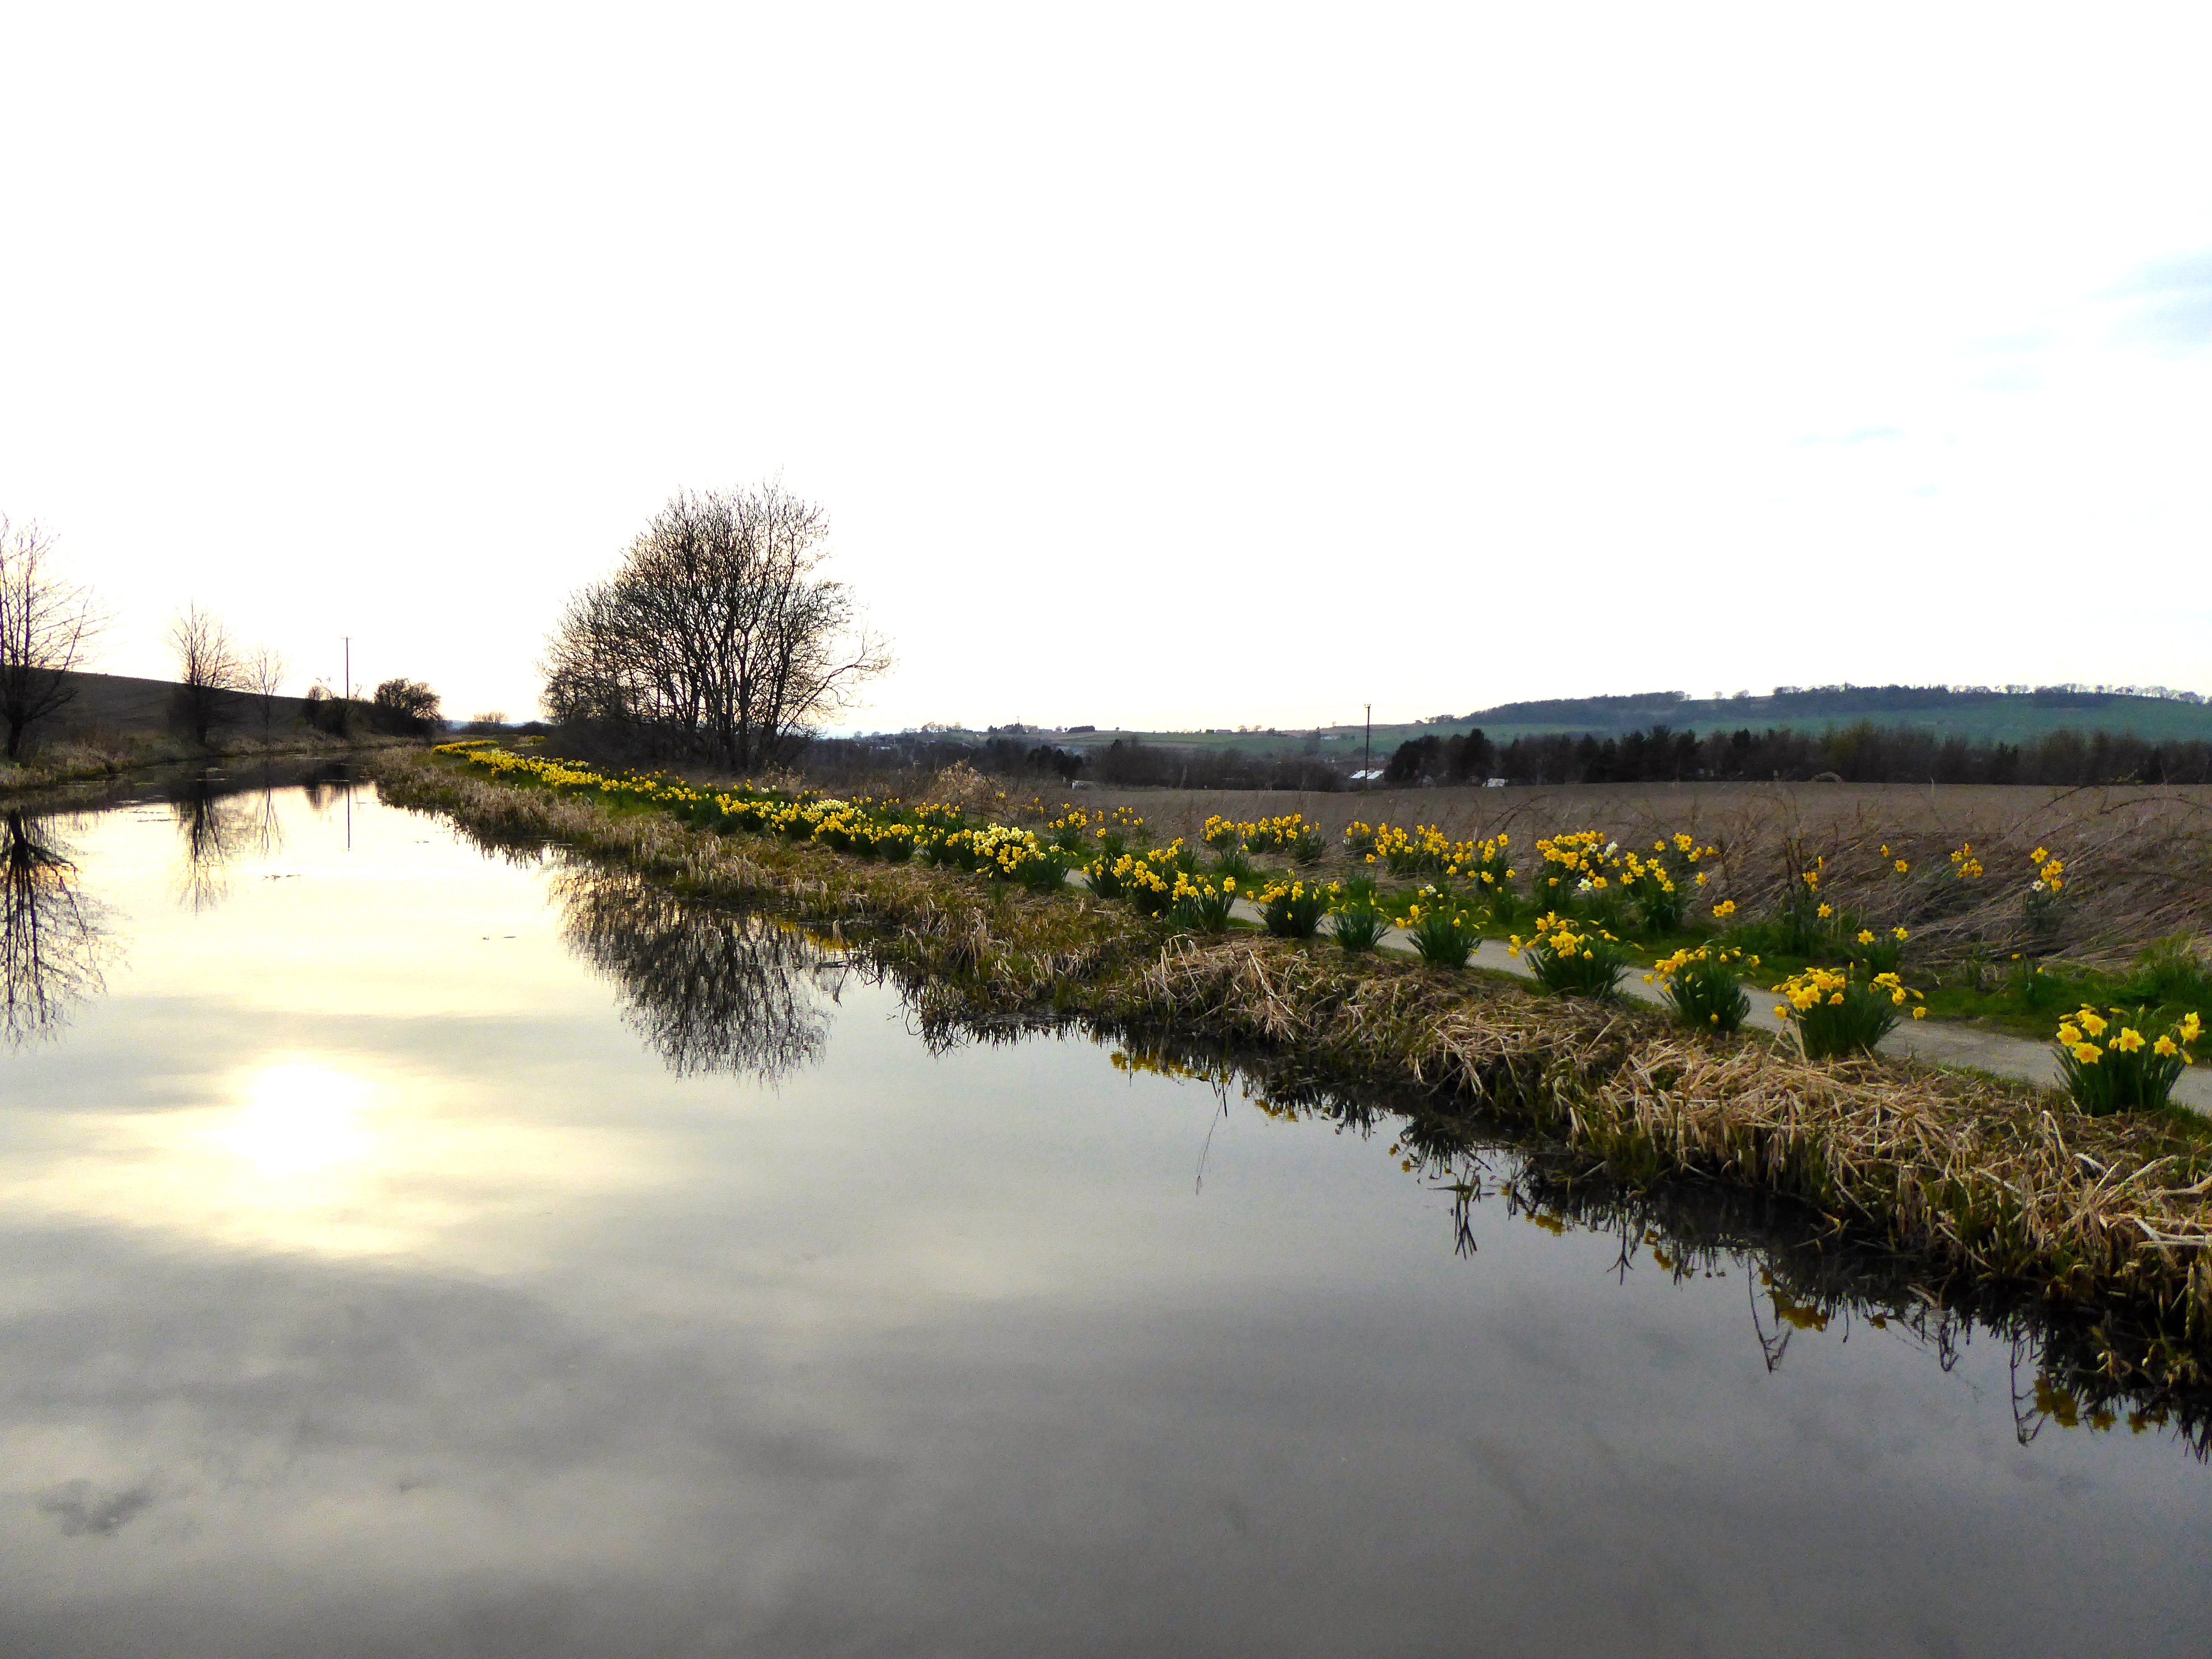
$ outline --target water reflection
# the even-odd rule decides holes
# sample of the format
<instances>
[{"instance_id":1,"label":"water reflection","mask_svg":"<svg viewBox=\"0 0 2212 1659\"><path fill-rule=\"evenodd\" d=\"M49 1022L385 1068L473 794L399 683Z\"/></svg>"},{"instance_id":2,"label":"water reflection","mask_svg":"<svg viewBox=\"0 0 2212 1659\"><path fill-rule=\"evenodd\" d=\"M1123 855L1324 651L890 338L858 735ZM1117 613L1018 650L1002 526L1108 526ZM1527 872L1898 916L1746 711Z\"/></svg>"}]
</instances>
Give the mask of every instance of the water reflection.
<instances>
[{"instance_id":1,"label":"water reflection","mask_svg":"<svg viewBox=\"0 0 2212 1659\"><path fill-rule=\"evenodd\" d=\"M2212 1517L2205 1472L2151 1436L2094 1435L2099 1407L1986 1320L1739 1194L1611 1187L1527 1135L1250 1058L1113 1034L1120 1069L1072 1030L926 1054L891 984L838 966L843 952L607 874L493 861L362 792L351 853L338 814L291 813L282 872L234 861L230 902L200 915L167 902L178 833L167 805L69 826L92 887L137 920L130 961L70 1045L0 1056L0 1653L156 1653L204 1659L319 1653L969 1652L1457 1652L1474 1628L1510 1652L2090 1652L2125 1627L2130 1653L2203 1653L2212 1606L2191 1553ZM2020 1437L2004 1413L2008 1353L2021 1354Z\"/></svg>"},{"instance_id":2,"label":"water reflection","mask_svg":"<svg viewBox=\"0 0 2212 1659\"><path fill-rule=\"evenodd\" d=\"M820 1061L827 1040L830 1005L842 988L843 964L793 930L756 915L690 905L633 874L579 866L555 877L552 889L562 908L562 933L573 948L623 988L625 1019L678 1076L721 1072L773 1081Z\"/></svg>"},{"instance_id":3,"label":"water reflection","mask_svg":"<svg viewBox=\"0 0 2212 1659\"><path fill-rule=\"evenodd\" d=\"M2163 1346L2113 1310L2069 1315L1996 1285L1945 1281L1911 1261L1841 1234L1832 1222L1784 1198L1684 1179L1638 1187L1613 1180L1589 1158L1466 1114L1425 1109L1400 1099L1346 1088L1293 1063L1162 1032L1102 1035L1117 1069L1198 1080L1212 1086L1225 1112L1232 1089L1263 1113L1286 1122L1315 1121L1370 1135L1388 1128L1402 1171L1431 1190L1450 1194L1455 1249L1465 1257L1477 1254L1476 1207L1487 1201L1554 1236L1593 1232L1614 1241L1614 1272L1623 1281L1645 1262L1674 1281L1741 1276L1747 1290L1747 1332L1770 1373L1782 1369L1794 1338L1808 1331L1860 1328L1905 1341L1948 1373L1978 1335L2002 1343L2009 1354L2014 1437L2026 1445L2047 1427L2166 1431L2199 1462L2212 1462L2212 1397L2191 1362L2158 1371ZM1001 1032L979 1032L979 1041L1004 1041Z\"/></svg>"},{"instance_id":4,"label":"water reflection","mask_svg":"<svg viewBox=\"0 0 2212 1659\"><path fill-rule=\"evenodd\" d=\"M283 847L283 833L272 787L264 784L256 796L220 775L203 775L191 780L173 793L170 805L183 842L176 885L179 899L196 914L212 908L228 896L230 867L243 856L271 856Z\"/></svg>"},{"instance_id":5,"label":"water reflection","mask_svg":"<svg viewBox=\"0 0 2212 1659\"><path fill-rule=\"evenodd\" d=\"M100 905L80 888L78 863L48 821L11 810L0 824L0 1026L11 1047L53 1034L64 1021L71 1003L100 992L103 985L102 963L109 945Z\"/></svg>"}]
</instances>

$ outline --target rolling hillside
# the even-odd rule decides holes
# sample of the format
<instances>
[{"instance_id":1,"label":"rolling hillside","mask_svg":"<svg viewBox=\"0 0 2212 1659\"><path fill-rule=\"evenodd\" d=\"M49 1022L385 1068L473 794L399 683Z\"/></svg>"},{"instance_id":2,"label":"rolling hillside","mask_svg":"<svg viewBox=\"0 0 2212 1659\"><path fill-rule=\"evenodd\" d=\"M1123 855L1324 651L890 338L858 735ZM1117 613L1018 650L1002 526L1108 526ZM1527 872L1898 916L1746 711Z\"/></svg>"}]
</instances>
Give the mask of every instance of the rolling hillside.
<instances>
[{"instance_id":1,"label":"rolling hillside","mask_svg":"<svg viewBox=\"0 0 2212 1659\"><path fill-rule=\"evenodd\" d=\"M1514 702L1423 722L1375 726L1372 748L1378 765L1403 741L1426 735L1449 736L1478 727L1499 745L1520 738L1564 732L1618 735L1659 726L1704 734L1778 728L1815 732L1868 722L1879 726L1905 726L1978 743L2022 743L2062 730L2124 733L2152 740L2212 740L2212 704L2182 697L2070 686L2008 689L1887 686L1779 689L1765 696L1695 700L1671 692ZM1194 750L1231 749L1250 753L1297 751L1357 761L1363 729L1356 724L1314 729L1265 731L1136 732L1112 729L1066 732L1034 729L1031 737L1073 748L1103 745L1119 737Z\"/></svg>"}]
</instances>

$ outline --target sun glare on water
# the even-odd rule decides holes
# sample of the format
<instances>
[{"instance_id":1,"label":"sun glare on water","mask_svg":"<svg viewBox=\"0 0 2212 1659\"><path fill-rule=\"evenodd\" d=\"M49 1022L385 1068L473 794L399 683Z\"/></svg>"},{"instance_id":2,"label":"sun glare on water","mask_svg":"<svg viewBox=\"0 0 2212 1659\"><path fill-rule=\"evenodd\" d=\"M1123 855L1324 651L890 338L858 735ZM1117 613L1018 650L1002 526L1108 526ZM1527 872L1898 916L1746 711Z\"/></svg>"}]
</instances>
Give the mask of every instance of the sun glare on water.
<instances>
[{"instance_id":1,"label":"sun glare on water","mask_svg":"<svg viewBox=\"0 0 2212 1659\"><path fill-rule=\"evenodd\" d=\"M368 1084L358 1077L317 1063L289 1063L265 1067L252 1077L245 1091L245 1102L213 1138L262 1177L275 1180L324 1173L367 1158L374 1139L362 1121L372 1096Z\"/></svg>"}]
</instances>

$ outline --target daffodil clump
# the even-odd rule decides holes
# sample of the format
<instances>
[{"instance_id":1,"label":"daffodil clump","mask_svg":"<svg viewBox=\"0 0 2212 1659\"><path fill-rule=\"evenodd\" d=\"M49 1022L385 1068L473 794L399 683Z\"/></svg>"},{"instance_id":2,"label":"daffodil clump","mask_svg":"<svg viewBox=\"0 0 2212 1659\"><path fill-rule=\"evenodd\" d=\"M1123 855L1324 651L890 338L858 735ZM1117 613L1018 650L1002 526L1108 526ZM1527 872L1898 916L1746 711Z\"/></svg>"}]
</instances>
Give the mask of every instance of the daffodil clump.
<instances>
[{"instance_id":1,"label":"daffodil clump","mask_svg":"<svg viewBox=\"0 0 2212 1659\"><path fill-rule=\"evenodd\" d=\"M1451 839L1437 825L1416 825L1410 830L1388 824L1376 827L1372 850L1393 875L1402 878L1420 875L1457 877L1475 859L1475 843Z\"/></svg>"},{"instance_id":2,"label":"daffodil clump","mask_svg":"<svg viewBox=\"0 0 2212 1659\"><path fill-rule=\"evenodd\" d=\"M1810 955L1820 951L1832 932L1834 908L1820 890L1826 874L1825 857L1818 857L1809 866L1795 870L1786 885L1777 919L1785 949L1791 954Z\"/></svg>"},{"instance_id":3,"label":"daffodil clump","mask_svg":"<svg viewBox=\"0 0 2212 1659\"><path fill-rule=\"evenodd\" d=\"M1773 988L1786 1000L1774 1008L1777 1016L1796 1027L1804 1054L1811 1060L1873 1051L1909 1006L1913 1018L1924 1018L1925 1007L1917 1005L1922 994L1905 987L1894 971L1858 975L1849 970L1814 967L1791 976Z\"/></svg>"},{"instance_id":4,"label":"daffodil clump","mask_svg":"<svg viewBox=\"0 0 2212 1659\"><path fill-rule=\"evenodd\" d=\"M1613 998L1631 959L1619 939L1602 927L1552 912L1538 919L1534 934L1526 940L1516 933L1509 941L1510 952L1523 958L1538 981L1554 993L1602 999Z\"/></svg>"},{"instance_id":5,"label":"daffodil clump","mask_svg":"<svg viewBox=\"0 0 2212 1659\"><path fill-rule=\"evenodd\" d=\"M1644 982L1656 982L1681 1023L1699 1029L1731 1032L1739 1030L1750 1011L1750 1000L1742 988L1742 973L1757 970L1760 958L1735 949L1715 945L1682 948L1658 960Z\"/></svg>"},{"instance_id":6,"label":"daffodil clump","mask_svg":"<svg viewBox=\"0 0 2212 1659\"><path fill-rule=\"evenodd\" d=\"M1200 839L1206 847L1217 851L1243 846L1245 825L1218 815L1210 815L1202 827Z\"/></svg>"},{"instance_id":7,"label":"daffodil clump","mask_svg":"<svg viewBox=\"0 0 2212 1659\"><path fill-rule=\"evenodd\" d=\"M1249 896L1261 912L1263 926L1269 933L1283 938L1308 939L1315 936L1325 915L1342 894L1339 883L1322 884L1299 879L1268 882Z\"/></svg>"},{"instance_id":8,"label":"daffodil clump","mask_svg":"<svg viewBox=\"0 0 2212 1659\"><path fill-rule=\"evenodd\" d=\"M1115 808L1110 812L1064 806L1060 816L1044 825L1044 837L1054 847L1067 853L1093 853L1110 860L1121 856L1133 841L1141 841L1146 832L1146 820L1129 808Z\"/></svg>"},{"instance_id":9,"label":"daffodil clump","mask_svg":"<svg viewBox=\"0 0 2212 1659\"><path fill-rule=\"evenodd\" d=\"M1326 924L1331 938L1346 952L1360 952L1374 949L1392 927L1392 918L1379 902L1372 883L1361 878L1344 884L1340 893L1329 908Z\"/></svg>"},{"instance_id":10,"label":"daffodil clump","mask_svg":"<svg viewBox=\"0 0 2212 1659\"><path fill-rule=\"evenodd\" d=\"M1218 880L1178 872L1172 884L1170 915L1177 925L1199 932L1218 933L1228 927L1235 902L1239 896L1237 878L1225 875Z\"/></svg>"},{"instance_id":11,"label":"daffodil clump","mask_svg":"<svg viewBox=\"0 0 2212 1659\"><path fill-rule=\"evenodd\" d=\"M1455 873L1465 884L1471 896L1479 896L1488 908L1492 925L1508 925L1520 912L1523 901L1514 884L1517 871L1512 861L1510 835L1501 831L1498 836L1471 844Z\"/></svg>"},{"instance_id":12,"label":"daffodil clump","mask_svg":"<svg viewBox=\"0 0 2212 1659\"><path fill-rule=\"evenodd\" d=\"M1637 906L1646 928L1656 933L1676 933L1680 929L1689 894L1707 884L1708 874L1698 866L1719 855L1716 846L1699 846L1694 837L1679 831L1672 838L1656 841L1649 858L1632 849L1620 854L1618 869L1619 883Z\"/></svg>"},{"instance_id":13,"label":"daffodil clump","mask_svg":"<svg viewBox=\"0 0 2212 1659\"><path fill-rule=\"evenodd\" d=\"M2023 899L2024 914L2033 932L2044 936L2056 932L2060 921L2061 896L2067 884L2066 866L2062 860L2040 845L2028 856L2035 872Z\"/></svg>"},{"instance_id":14,"label":"daffodil clump","mask_svg":"<svg viewBox=\"0 0 2212 1659\"><path fill-rule=\"evenodd\" d=\"M1481 938L1480 917L1439 897L1425 906L1418 902L1408 907L1402 925L1418 955L1432 967L1463 968Z\"/></svg>"},{"instance_id":15,"label":"daffodil clump","mask_svg":"<svg viewBox=\"0 0 2212 1659\"><path fill-rule=\"evenodd\" d=\"M1909 930L1900 925L1882 931L1862 927L1851 938L1850 953L1851 962L1869 975L1897 971L1903 946L1911 936Z\"/></svg>"},{"instance_id":16,"label":"daffodil clump","mask_svg":"<svg viewBox=\"0 0 2212 1659\"><path fill-rule=\"evenodd\" d=\"M479 739L436 746L434 752L451 755L481 767L509 781L534 785L562 793L594 794L611 805L672 810L684 817L709 799L707 793L686 783L656 774L606 775L577 763L475 746Z\"/></svg>"},{"instance_id":17,"label":"daffodil clump","mask_svg":"<svg viewBox=\"0 0 2212 1659\"><path fill-rule=\"evenodd\" d=\"M1177 879L1189 874L1188 851L1180 837L1165 847L1137 853L1124 853L1109 860L1101 856L1085 872L1091 890L1101 897L1126 897L1139 912L1156 919L1168 915L1176 901Z\"/></svg>"},{"instance_id":18,"label":"daffodil clump","mask_svg":"<svg viewBox=\"0 0 2212 1659\"><path fill-rule=\"evenodd\" d=\"M1620 848L1597 831L1587 830L1564 834L1536 842L1537 852L1543 861L1535 876L1536 899L1553 913L1561 913L1579 901L1602 902L1618 899L1616 860Z\"/></svg>"},{"instance_id":19,"label":"daffodil clump","mask_svg":"<svg viewBox=\"0 0 2212 1659\"><path fill-rule=\"evenodd\" d=\"M2193 1012L2173 1022L2154 1021L2146 1011L2083 1006L2058 1026L2054 1051L2063 1079L2077 1109L2095 1116L2125 1110L2155 1110L2168 1105L2173 1087L2193 1060L2192 1047L2203 1030L2201 1017Z\"/></svg>"}]
</instances>

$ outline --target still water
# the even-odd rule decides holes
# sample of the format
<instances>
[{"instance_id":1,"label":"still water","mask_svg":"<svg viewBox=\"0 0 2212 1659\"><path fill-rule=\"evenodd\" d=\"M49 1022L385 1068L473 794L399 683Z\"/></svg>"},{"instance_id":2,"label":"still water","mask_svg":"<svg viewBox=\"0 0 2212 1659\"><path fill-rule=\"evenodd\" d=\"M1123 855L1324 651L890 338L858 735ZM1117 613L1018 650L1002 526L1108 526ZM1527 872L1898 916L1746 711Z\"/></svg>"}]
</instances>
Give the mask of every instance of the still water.
<instances>
[{"instance_id":1,"label":"still water","mask_svg":"<svg viewBox=\"0 0 2212 1659\"><path fill-rule=\"evenodd\" d=\"M2169 1429L2023 1428L2012 1347L1982 1333L1947 1357L1892 1324L1788 1328L1741 1257L1681 1280L1606 1228L1540 1226L1495 1198L1465 1209L1394 1149L1394 1133L1282 1115L1200 1081L1147 1071L1079 1036L933 1050L897 996L800 939L531 853L491 856L364 790L216 788L8 825L7 1030L0 1035L0 1654L46 1656L1398 1654L2191 1654L2212 1652L2212 1474Z\"/></svg>"}]
</instances>

